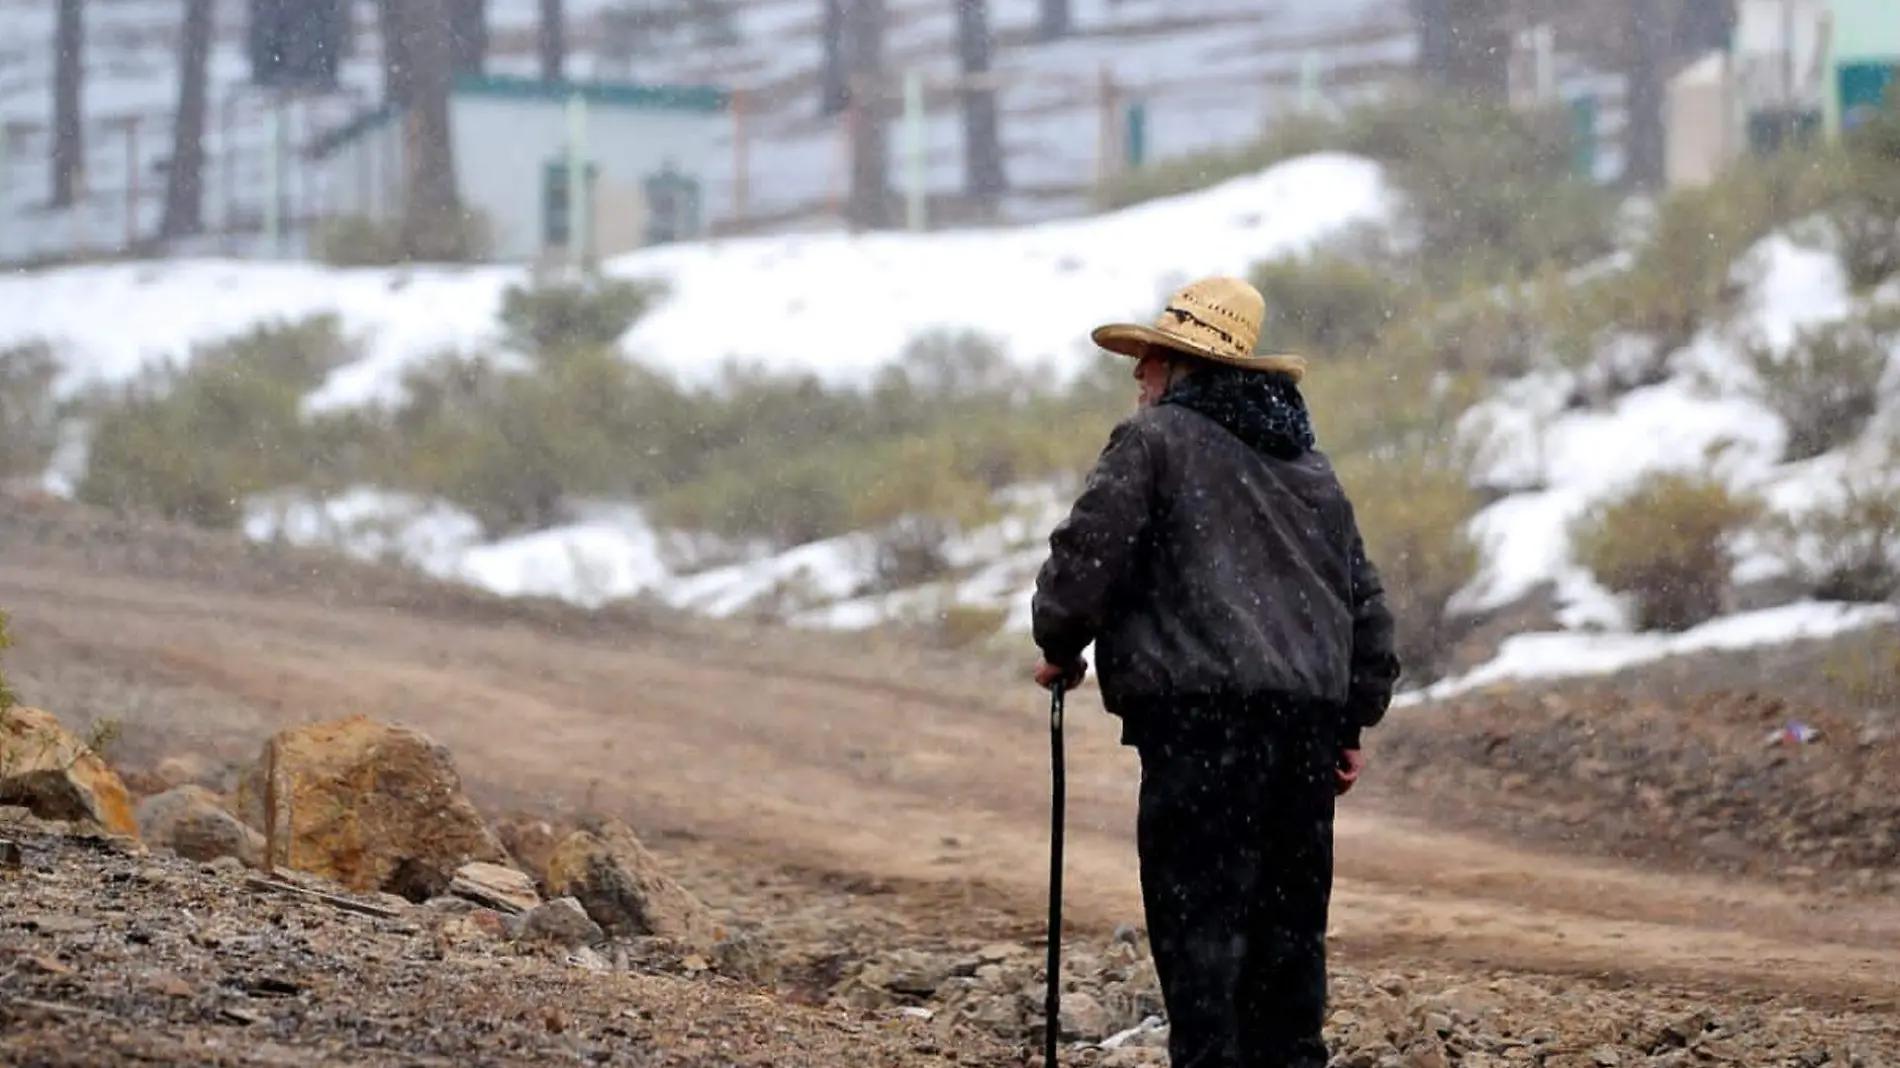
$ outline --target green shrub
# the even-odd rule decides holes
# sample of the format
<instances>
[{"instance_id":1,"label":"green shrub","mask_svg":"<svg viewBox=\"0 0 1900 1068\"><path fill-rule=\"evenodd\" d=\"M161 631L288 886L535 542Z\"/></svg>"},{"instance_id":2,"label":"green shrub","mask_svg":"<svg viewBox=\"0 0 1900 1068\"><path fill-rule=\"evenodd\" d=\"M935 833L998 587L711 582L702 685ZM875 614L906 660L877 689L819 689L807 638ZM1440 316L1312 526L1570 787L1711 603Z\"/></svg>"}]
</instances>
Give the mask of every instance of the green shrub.
<instances>
[{"instance_id":1,"label":"green shrub","mask_svg":"<svg viewBox=\"0 0 1900 1068\"><path fill-rule=\"evenodd\" d=\"M1339 253L1323 252L1306 257L1286 256L1260 263L1253 268L1250 281L1262 293L1268 313L1263 344L1279 350L1333 356L1363 356L1377 344L1380 335L1411 300L1407 285Z\"/></svg>"},{"instance_id":2,"label":"green shrub","mask_svg":"<svg viewBox=\"0 0 1900 1068\"><path fill-rule=\"evenodd\" d=\"M401 265L418 259L433 262L474 262L486 258L493 248L491 227L484 212L465 211L447 226L436 226L428 249L406 249L401 220L379 220L363 215L335 216L320 223L313 238L315 258L333 267L384 267Z\"/></svg>"},{"instance_id":3,"label":"green shrub","mask_svg":"<svg viewBox=\"0 0 1900 1068\"><path fill-rule=\"evenodd\" d=\"M34 342L0 350L0 479L34 475L44 472L59 442L60 410L53 389L59 370L50 347Z\"/></svg>"},{"instance_id":4,"label":"green shrub","mask_svg":"<svg viewBox=\"0 0 1900 1068\"><path fill-rule=\"evenodd\" d=\"M1887 460L1868 471L1855 472L1846 479L1839 495L1801 512L1779 512L1769 517L1762 530L1768 547L1802 583L1808 594L1823 600L1882 603L1900 593L1900 479L1894 474L1900 464L1900 449L1888 449Z\"/></svg>"},{"instance_id":5,"label":"green shrub","mask_svg":"<svg viewBox=\"0 0 1900 1068\"><path fill-rule=\"evenodd\" d=\"M400 488L439 496L468 510L492 537L543 528L559 522L570 499L586 495L625 496L637 489L638 471L627 414L637 371L608 350L577 350L556 364L530 372L502 371L488 361L440 358L413 371L406 380L408 400L389 419L399 448L390 454L382 479Z\"/></svg>"},{"instance_id":6,"label":"green shrub","mask_svg":"<svg viewBox=\"0 0 1900 1068\"><path fill-rule=\"evenodd\" d=\"M576 349L609 348L663 297L666 288L659 282L590 275L580 280L537 280L528 286L512 285L503 292L499 314L506 343L517 350L541 356Z\"/></svg>"},{"instance_id":7,"label":"green shrub","mask_svg":"<svg viewBox=\"0 0 1900 1068\"><path fill-rule=\"evenodd\" d=\"M1782 459L1796 463L1825 453L1859 436L1879 409L1880 391L1894 337L1891 327L1861 316L1798 329L1792 344L1783 352L1757 341L1744 345L1743 356L1755 379L1747 389L1754 399L1777 414L1786 425L1787 439Z\"/></svg>"},{"instance_id":8,"label":"green shrub","mask_svg":"<svg viewBox=\"0 0 1900 1068\"><path fill-rule=\"evenodd\" d=\"M1098 199L1107 209L1190 192L1310 153L1336 150L1381 161L1409 202L1408 221L1424 259L1434 264L1480 262L1494 269L1525 270L1547 261L1578 263L1609 251L1613 198L1589 180L1575 175L1569 123L1561 112L1520 110L1447 96L1393 97L1355 107L1336 118L1300 116L1274 127L1255 143L1164 162L1119 177L1102 188Z\"/></svg>"},{"instance_id":9,"label":"green shrub","mask_svg":"<svg viewBox=\"0 0 1900 1068\"><path fill-rule=\"evenodd\" d=\"M1843 138L1846 149L1840 170L1839 192L1831 203L1829 217L1839 238L1841 262L1853 287L1864 290L1871 288L1900 272L1900 115L1893 106L1900 96Z\"/></svg>"},{"instance_id":10,"label":"green shrub","mask_svg":"<svg viewBox=\"0 0 1900 1068\"><path fill-rule=\"evenodd\" d=\"M1459 632L1446 617L1451 599L1476 578L1482 558L1467 529L1481 502L1469 486L1467 471L1454 459L1439 451L1422 450L1394 455L1359 454L1339 460L1339 477L1351 496L1370 559L1380 571L1397 628L1398 652L1407 680L1426 683L1440 675Z\"/></svg>"},{"instance_id":11,"label":"green shrub","mask_svg":"<svg viewBox=\"0 0 1900 1068\"><path fill-rule=\"evenodd\" d=\"M1832 195L1839 178L1829 156L1812 153L1788 153L1767 161L1750 160L1734 165L1707 186L1673 189L1660 200L1648 230L1637 243L1630 268L1596 278L1580 287L1572 305L1584 318L1573 322L1573 337L1580 333L1586 340L1572 349L1580 358L1595 359L1597 341L1610 330L1639 335L1649 340L1648 358L1614 370L1603 399L1662 380L1668 357L1692 341L1700 330L1729 321L1745 288L1733 269L1749 248L1776 229L1819 211Z\"/></svg>"},{"instance_id":12,"label":"green shrub","mask_svg":"<svg viewBox=\"0 0 1900 1068\"><path fill-rule=\"evenodd\" d=\"M1575 558L1612 592L1630 597L1639 629L1685 630L1719 615L1729 592L1733 567L1731 539L1759 515L1760 501L1734 493L1718 478L1661 471L1646 476L1621 495L1592 507L1573 524L1570 532Z\"/></svg>"},{"instance_id":13,"label":"green shrub","mask_svg":"<svg viewBox=\"0 0 1900 1068\"><path fill-rule=\"evenodd\" d=\"M334 318L267 324L214 345L201 346L183 368L162 366L96 399L87 467L77 491L81 501L109 507L147 511L211 527L228 527L239 521L248 496L300 484L318 489L348 481L356 473L334 449L345 449L354 439L340 431L348 417L302 418L302 397L356 353L339 335Z\"/></svg>"}]
</instances>

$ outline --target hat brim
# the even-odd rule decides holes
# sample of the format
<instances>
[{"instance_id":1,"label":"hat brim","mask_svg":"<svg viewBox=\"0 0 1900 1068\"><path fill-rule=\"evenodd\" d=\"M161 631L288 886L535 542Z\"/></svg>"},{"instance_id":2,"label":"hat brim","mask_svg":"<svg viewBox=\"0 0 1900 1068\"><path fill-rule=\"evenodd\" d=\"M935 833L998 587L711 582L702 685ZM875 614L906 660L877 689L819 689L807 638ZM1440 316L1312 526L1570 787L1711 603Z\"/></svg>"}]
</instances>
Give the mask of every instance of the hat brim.
<instances>
[{"instance_id":1,"label":"hat brim","mask_svg":"<svg viewBox=\"0 0 1900 1068\"><path fill-rule=\"evenodd\" d=\"M1235 356L1143 324L1117 323L1098 327L1091 332L1091 339L1100 348L1125 357L1139 359L1158 349L1208 360L1247 370L1284 373L1296 381L1302 379L1306 366L1305 358L1294 354L1260 354L1245 356Z\"/></svg>"}]
</instances>

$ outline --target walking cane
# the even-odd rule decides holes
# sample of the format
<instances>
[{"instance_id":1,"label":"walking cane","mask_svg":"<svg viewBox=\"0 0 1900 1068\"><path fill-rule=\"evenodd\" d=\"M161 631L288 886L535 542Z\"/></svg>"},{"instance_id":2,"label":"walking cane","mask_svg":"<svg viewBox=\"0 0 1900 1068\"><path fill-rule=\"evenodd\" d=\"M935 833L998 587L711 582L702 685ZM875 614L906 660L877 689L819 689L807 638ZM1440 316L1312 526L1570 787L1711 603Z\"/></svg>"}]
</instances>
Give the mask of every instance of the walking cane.
<instances>
[{"instance_id":1,"label":"walking cane","mask_svg":"<svg viewBox=\"0 0 1900 1068\"><path fill-rule=\"evenodd\" d=\"M1060 944L1065 794L1064 746L1063 741L1064 682L1058 679L1053 686L1050 719L1053 787L1049 900L1049 920L1045 1009L1044 1068L1056 1068L1060 1005Z\"/></svg>"}]
</instances>

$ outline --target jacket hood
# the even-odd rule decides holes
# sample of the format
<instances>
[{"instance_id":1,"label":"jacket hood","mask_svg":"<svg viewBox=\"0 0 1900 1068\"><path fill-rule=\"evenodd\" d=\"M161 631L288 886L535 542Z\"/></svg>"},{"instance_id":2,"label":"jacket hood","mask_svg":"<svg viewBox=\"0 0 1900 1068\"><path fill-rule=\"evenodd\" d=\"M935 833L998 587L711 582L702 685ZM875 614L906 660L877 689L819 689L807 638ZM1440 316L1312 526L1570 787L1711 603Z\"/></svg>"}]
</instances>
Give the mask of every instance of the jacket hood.
<instances>
[{"instance_id":1,"label":"jacket hood","mask_svg":"<svg viewBox=\"0 0 1900 1068\"><path fill-rule=\"evenodd\" d=\"M1290 376L1276 372L1249 371L1225 366L1215 366L1198 371L1172 386L1158 403L1180 405L1214 420L1255 451L1283 460L1292 460L1315 448L1316 441L1307 407L1296 382Z\"/></svg>"}]
</instances>

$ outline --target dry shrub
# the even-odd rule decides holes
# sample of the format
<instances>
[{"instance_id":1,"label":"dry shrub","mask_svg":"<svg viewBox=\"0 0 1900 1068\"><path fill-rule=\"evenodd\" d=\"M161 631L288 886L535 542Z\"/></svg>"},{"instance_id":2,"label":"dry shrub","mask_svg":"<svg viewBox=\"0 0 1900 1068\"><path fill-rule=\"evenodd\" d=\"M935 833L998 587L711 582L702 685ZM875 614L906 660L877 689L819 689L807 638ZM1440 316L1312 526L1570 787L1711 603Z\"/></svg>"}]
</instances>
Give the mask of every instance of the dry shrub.
<instances>
[{"instance_id":1,"label":"dry shrub","mask_svg":"<svg viewBox=\"0 0 1900 1068\"><path fill-rule=\"evenodd\" d=\"M935 630L937 642L946 648L959 649L971 647L994 637L1006 622L1008 614L1006 609L958 603L945 606L937 615Z\"/></svg>"},{"instance_id":2,"label":"dry shrub","mask_svg":"<svg viewBox=\"0 0 1900 1068\"><path fill-rule=\"evenodd\" d=\"M1873 628L1869 632L1844 639L1830 653L1824 668L1825 677L1852 700L1870 707L1900 709L1900 638L1891 624L1884 624Z\"/></svg>"},{"instance_id":3,"label":"dry shrub","mask_svg":"<svg viewBox=\"0 0 1900 1068\"><path fill-rule=\"evenodd\" d=\"M3 670L0 670L0 711L5 711L13 707L17 703L17 699L11 688ZM12 640L9 628L10 618L5 609L0 609L0 655L12 646Z\"/></svg>"},{"instance_id":4,"label":"dry shrub","mask_svg":"<svg viewBox=\"0 0 1900 1068\"><path fill-rule=\"evenodd\" d=\"M1684 631L1719 615L1729 594L1733 567L1731 540L1760 514L1760 501L1733 492L1719 479L1701 474L1658 472L1646 476L1621 495L1592 507L1571 526L1574 555L1607 589L1632 599L1639 629Z\"/></svg>"},{"instance_id":5,"label":"dry shrub","mask_svg":"<svg viewBox=\"0 0 1900 1068\"><path fill-rule=\"evenodd\" d=\"M42 343L31 343L0 349L0 478L35 475L45 470L58 444L60 408L53 391L59 368L50 347Z\"/></svg>"},{"instance_id":6,"label":"dry shrub","mask_svg":"<svg viewBox=\"0 0 1900 1068\"><path fill-rule=\"evenodd\" d=\"M1447 609L1452 598L1478 576L1481 554L1467 528L1481 504L1463 467L1436 453L1420 452L1389 457L1359 456L1340 461L1340 478L1351 496L1369 556L1382 575L1387 602L1395 617L1400 658L1408 681L1423 682L1436 678L1456 640L1457 629L1447 625Z\"/></svg>"},{"instance_id":7,"label":"dry shrub","mask_svg":"<svg viewBox=\"0 0 1900 1068\"><path fill-rule=\"evenodd\" d=\"M1860 316L1799 329L1791 345L1784 350L1754 340L1743 347L1744 360L1753 373L1752 397L1782 418L1788 432L1783 460L1796 463L1825 453L1857 437L1878 411L1882 383L1894 338L1894 324Z\"/></svg>"},{"instance_id":8,"label":"dry shrub","mask_svg":"<svg viewBox=\"0 0 1900 1068\"><path fill-rule=\"evenodd\" d=\"M1770 517L1763 532L1768 549L1798 577L1810 595L1825 600L1856 602L1883 602L1900 593L1900 476L1895 475L1900 459L1900 449L1889 449L1885 462L1850 476L1837 495L1814 507L1795 513L1779 513Z\"/></svg>"}]
</instances>

